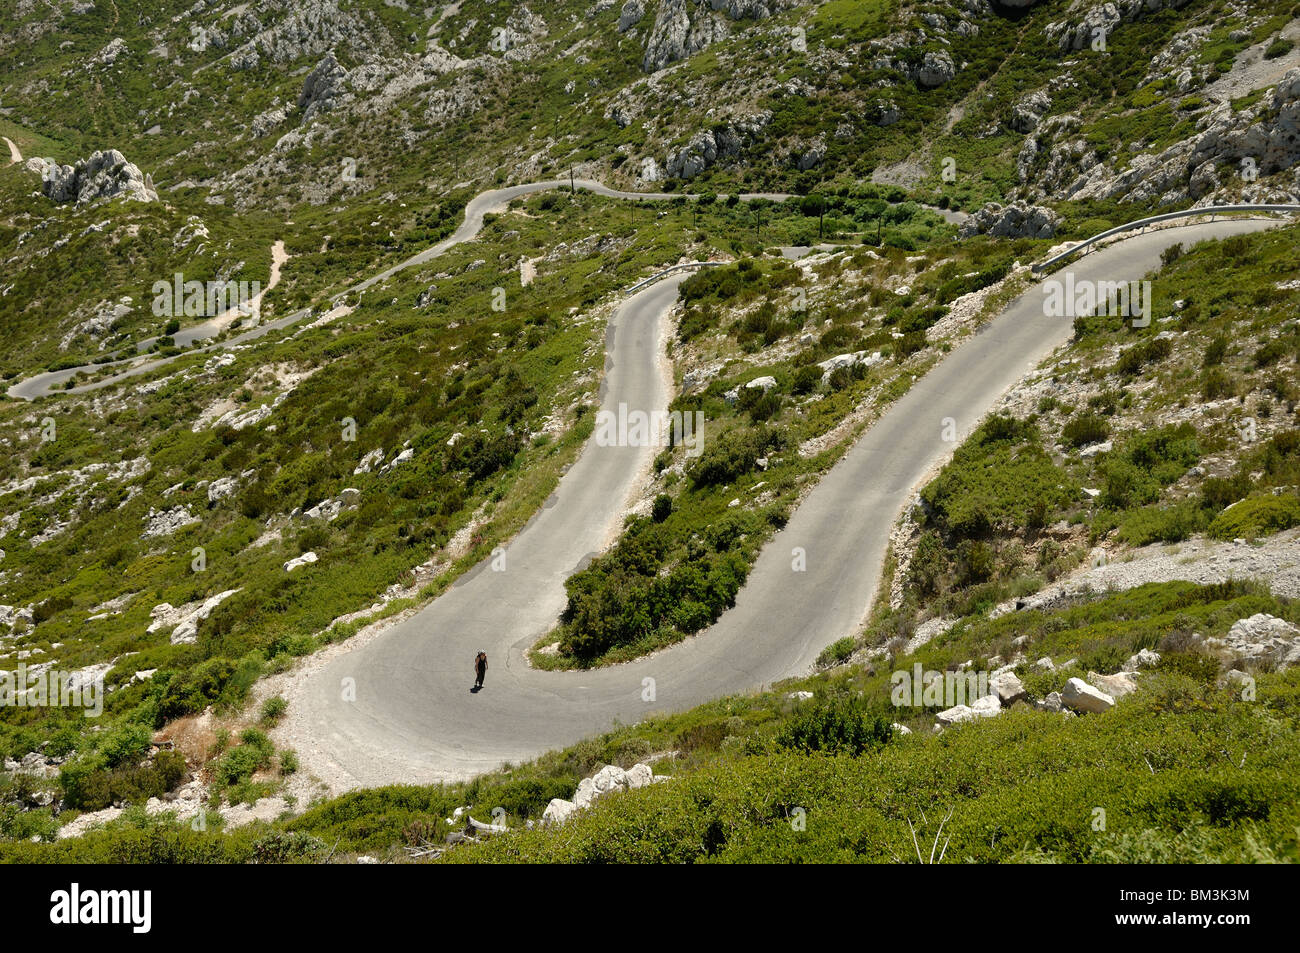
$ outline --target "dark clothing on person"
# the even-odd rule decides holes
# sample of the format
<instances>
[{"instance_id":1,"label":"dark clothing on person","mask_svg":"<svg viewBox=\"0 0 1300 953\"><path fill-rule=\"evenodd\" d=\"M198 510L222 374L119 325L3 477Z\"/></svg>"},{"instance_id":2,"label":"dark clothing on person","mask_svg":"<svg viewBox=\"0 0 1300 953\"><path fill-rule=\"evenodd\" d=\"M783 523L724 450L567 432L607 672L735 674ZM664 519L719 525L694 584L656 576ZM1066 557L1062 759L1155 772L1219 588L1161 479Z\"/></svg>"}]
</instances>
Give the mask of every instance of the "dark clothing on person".
<instances>
[{"instance_id":1,"label":"dark clothing on person","mask_svg":"<svg viewBox=\"0 0 1300 953\"><path fill-rule=\"evenodd\" d=\"M480 652L475 659L475 666L476 679L475 688L482 688L487 668L487 658L485 653Z\"/></svg>"}]
</instances>

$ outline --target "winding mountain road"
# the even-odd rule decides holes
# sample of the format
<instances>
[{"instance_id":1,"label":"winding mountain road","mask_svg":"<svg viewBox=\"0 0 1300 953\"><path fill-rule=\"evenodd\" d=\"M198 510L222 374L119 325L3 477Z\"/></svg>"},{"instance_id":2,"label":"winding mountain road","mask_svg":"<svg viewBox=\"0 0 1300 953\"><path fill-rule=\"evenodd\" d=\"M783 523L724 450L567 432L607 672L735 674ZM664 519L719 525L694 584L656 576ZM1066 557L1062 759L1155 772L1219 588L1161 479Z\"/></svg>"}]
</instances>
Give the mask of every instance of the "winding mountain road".
<instances>
[{"instance_id":1,"label":"winding mountain road","mask_svg":"<svg viewBox=\"0 0 1300 953\"><path fill-rule=\"evenodd\" d=\"M1071 336L1071 321L1043 317L1041 289L1031 289L923 377L868 430L808 495L786 526L763 549L735 605L714 626L681 644L634 662L588 672L542 672L527 665L524 652L554 625L565 603L564 580L614 540L634 490L658 449L588 445L544 506L497 558L476 566L431 604L370 640L332 646L290 677L288 715L275 734L293 741L305 769L335 791L361 786L460 780L662 711L681 710L725 694L748 691L808 670L823 647L858 630L876 591L891 527L915 487L970 432L1002 393ZM671 376L663 356L668 314L685 274L677 273L630 295L609 323L601 407L661 411L671 399ZM1271 227L1276 221L1221 220L1138 234L1073 264L1076 280L1136 281L1159 266L1161 251L1177 242L1221 238ZM478 236L486 214L523 195L569 185L563 179L486 191L468 203L463 224L446 240L353 286L334 298L336 303ZM60 391L71 376L91 366L41 374L11 386L9 396L28 400ZM234 347L304 319L306 308L187 354ZM70 389L73 393L105 387L163 366L170 358L135 359L110 378ZM670 193L628 193L580 179L576 186L607 197L637 201L676 198ZM483 649L492 661L484 691L471 694L473 657ZM792 569L796 549L804 552L802 572ZM942 433L955 427L959 441L943 442ZM788 198L755 193L740 200Z\"/></svg>"},{"instance_id":2,"label":"winding mountain road","mask_svg":"<svg viewBox=\"0 0 1300 953\"><path fill-rule=\"evenodd\" d=\"M32 400L54 394L76 394L106 388L157 369L185 354L202 354L244 345L273 331L289 328L311 314L311 309L301 309L278 319L261 324L224 341L193 347L179 355L152 357L138 355L100 364L89 364L40 373L10 386L6 393L13 399ZM513 199L540 192L568 187L568 179L553 179L485 191L468 202L463 222L451 236L405 260L355 284L334 296L335 305L407 269L426 263L442 255L455 246L474 239L482 230L485 215L503 209ZM578 178L572 183L575 187L604 197L629 201L651 201L681 198L693 200L699 197L687 194L630 192L613 189L595 180ZM229 327L229 315L224 315L184 329L173 336L178 345L189 346L214 337ZM123 370L104 379L66 388L67 382L79 373L88 374L119 367ZM280 265L287 260L281 240L272 251L271 279L263 293L278 283ZM782 202L793 196L785 193L744 193L736 196L741 203L759 200ZM951 223L960 223L966 214L944 209L930 208ZM156 339L150 338L139 345L144 348Z\"/></svg>"},{"instance_id":3,"label":"winding mountain road","mask_svg":"<svg viewBox=\"0 0 1300 953\"><path fill-rule=\"evenodd\" d=\"M858 630L877 590L891 526L916 487L980 421L1001 394L1071 336L1071 320L1043 317L1042 290L1035 286L923 377L870 428L809 494L786 526L764 547L733 609L695 638L635 662L584 672L541 672L526 664L525 651L554 625L565 601L563 580L606 546L621 522L627 495L650 463L654 450L589 445L542 510L506 548L503 570L482 563L431 604L353 650L345 643L290 683L288 716L278 736L292 740L307 770L336 792L357 786L461 780L660 712L684 709L725 694L752 690L807 671L823 647ZM680 277L653 285L628 299L611 321L602 408L665 408L670 390L658 356ZM1136 281L1160 266L1160 252L1174 243L1226 237L1271 227L1268 221L1231 219L1142 233L1099 251L1072 266L1076 280ZM472 660L480 649L492 660L484 689L472 694ZM955 443L942 440L948 417L959 436ZM805 570L793 571L795 549L805 552Z\"/></svg>"},{"instance_id":4,"label":"winding mountain road","mask_svg":"<svg viewBox=\"0 0 1300 953\"><path fill-rule=\"evenodd\" d=\"M158 369L183 355L156 357L135 356L101 364L83 365L41 373L11 385L6 393L13 399L32 400L54 394L82 393L102 389ZM515 198L568 186L570 181L555 179L523 184L482 192L467 203L463 222L451 236L405 260L351 286L333 297L337 305L349 296L358 294L406 269L424 264L444 254L453 247L474 239L481 232L486 214L501 210ZM192 348L182 354L202 354L244 345L273 331L289 328L311 314L311 309L301 309L281 318L261 324L226 340ZM646 193L618 191L594 180L576 179L575 187L606 197L633 201L664 200L681 197L671 193ZM230 324L218 318L182 330L173 337L180 344L191 345L216 336ZM119 367L124 369L104 379L68 388L65 384L78 373L91 373ZM277 242L273 250L272 281L264 291L268 291L278 282L279 266L285 260L283 242ZM759 198L782 202L790 196L776 193L754 193L737 196L745 203Z\"/></svg>"}]
</instances>

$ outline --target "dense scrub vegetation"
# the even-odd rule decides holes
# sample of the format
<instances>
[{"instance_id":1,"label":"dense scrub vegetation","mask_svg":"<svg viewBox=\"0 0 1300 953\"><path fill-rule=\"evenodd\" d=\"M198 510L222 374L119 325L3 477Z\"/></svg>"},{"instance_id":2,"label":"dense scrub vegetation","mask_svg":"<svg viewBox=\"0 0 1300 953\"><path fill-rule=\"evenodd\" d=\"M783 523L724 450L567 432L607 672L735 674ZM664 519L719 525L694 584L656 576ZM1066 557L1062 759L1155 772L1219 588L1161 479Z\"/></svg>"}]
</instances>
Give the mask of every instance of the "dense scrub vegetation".
<instances>
[{"instance_id":1,"label":"dense scrub vegetation","mask_svg":"<svg viewBox=\"0 0 1300 953\"><path fill-rule=\"evenodd\" d=\"M443 837L452 808L465 805L486 818L499 806L513 827L538 816L552 797L571 797L578 780L606 762L627 766L671 748L677 757L654 765L672 781L604 799L591 812L569 821L562 834L520 831L446 855L456 861L915 861L909 822L924 845L924 859L944 817L945 862L1247 862L1298 859L1300 670L1258 674L1254 699L1217 685L1219 666L1186 638L1193 631L1220 636L1236 619L1262 611L1300 622L1300 611L1251 585L1198 586L1171 582L1079 602L1055 611L1029 611L990 621L973 618L917 652L790 682L769 693L722 699L678 715L654 717L468 784L362 790L315 806L293 820L204 833L130 812L109 829L57 844L4 843L0 858L7 860L310 862L362 853L402 860L404 847ZM1138 648L1157 648L1166 660L1110 713L1074 718L1020 708L934 735L928 730L933 711L892 707L890 673L915 665L942 672L968 658L1007 653L1020 635L1029 637L1028 656L1078 657L1079 667L1040 677L1022 666L1027 690L1041 698L1071 671L1110 670ZM813 701L796 702L786 694L797 687L815 692ZM889 728L892 721L912 727L911 736ZM1097 807L1105 812L1104 830L1096 828Z\"/></svg>"}]
</instances>

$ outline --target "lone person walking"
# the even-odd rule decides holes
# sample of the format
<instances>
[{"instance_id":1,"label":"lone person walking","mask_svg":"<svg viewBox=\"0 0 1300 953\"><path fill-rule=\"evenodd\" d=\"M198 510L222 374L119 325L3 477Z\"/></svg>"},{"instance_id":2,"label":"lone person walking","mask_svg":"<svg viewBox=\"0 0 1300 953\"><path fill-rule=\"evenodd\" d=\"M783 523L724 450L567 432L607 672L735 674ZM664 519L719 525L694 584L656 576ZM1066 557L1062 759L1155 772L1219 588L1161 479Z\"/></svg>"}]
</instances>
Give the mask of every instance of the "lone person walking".
<instances>
[{"instance_id":1,"label":"lone person walking","mask_svg":"<svg viewBox=\"0 0 1300 953\"><path fill-rule=\"evenodd\" d=\"M475 659L474 666L476 676L475 691L482 688L488 665L486 654L480 650Z\"/></svg>"}]
</instances>

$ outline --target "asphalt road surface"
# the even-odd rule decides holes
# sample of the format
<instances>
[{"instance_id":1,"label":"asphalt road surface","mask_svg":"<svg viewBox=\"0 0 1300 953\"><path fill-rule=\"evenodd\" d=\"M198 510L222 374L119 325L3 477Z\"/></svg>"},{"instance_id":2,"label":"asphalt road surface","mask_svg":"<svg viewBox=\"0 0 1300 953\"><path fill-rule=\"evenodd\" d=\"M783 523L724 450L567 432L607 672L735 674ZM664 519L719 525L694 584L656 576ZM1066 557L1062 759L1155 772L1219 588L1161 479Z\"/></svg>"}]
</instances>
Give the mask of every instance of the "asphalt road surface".
<instances>
[{"instance_id":1,"label":"asphalt road surface","mask_svg":"<svg viewBox=\"0 0 1300 953\"><path fill-rule=\"evenodd\" d=\"M504 572L482 564L424 609L368 643L323 665L298 690L288 715L304 768L340 787L461 780L658 712L678 710L808 671L823 647L858 630L876 593L891 526L921 480L971 432L1003 393L1071 336L1071 319L1043 317L1043 292L1036 285L923 377L869 429L811 492L786 526L764 547L735 606L711 628L671 648L634 662L587 672L544 672L529 667L523 653L555 624L565 602L563 580L605 545L622 520L626 497L657 449L599 446L592 440L545 507L506 548ZM656 344L681 276L651 286L628 300L612 321L602 408L665 408L669 397ZM1271 223L1238 219L1138 234L1070 265L1076 280L1138 280L1160 265L1160 254L1167 246L1257 231ZM473 694L473 660L480 649L491 659L484 690ZM944 442L945 418L952 418L959 440ZM794 572L796 547L805 552L806 570Z\"/></svg>"}]
</instances>

